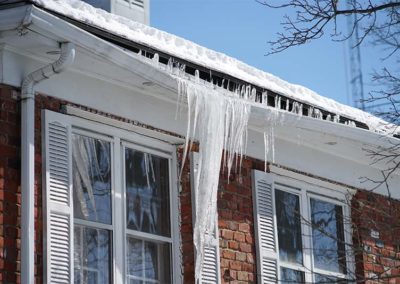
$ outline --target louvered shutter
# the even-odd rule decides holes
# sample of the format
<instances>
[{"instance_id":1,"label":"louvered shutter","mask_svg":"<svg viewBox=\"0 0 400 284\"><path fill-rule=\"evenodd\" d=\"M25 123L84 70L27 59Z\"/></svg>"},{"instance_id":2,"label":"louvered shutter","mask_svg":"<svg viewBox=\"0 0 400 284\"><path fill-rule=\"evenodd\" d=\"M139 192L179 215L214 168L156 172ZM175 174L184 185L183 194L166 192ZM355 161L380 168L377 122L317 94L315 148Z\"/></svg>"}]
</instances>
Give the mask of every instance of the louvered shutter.
<instances>
[{"instance_id":1,"label":"louvered shutter","mask_svg":"<svg viewBox=\"0 0 400 284\"><path fill-rule=\"evenodd\" d=\"M71 174L71 148L70 137L71 127L66 121L69 117L52 112L46 111L45 113L43 153L44 157L44 169L43 173L44 181L44 198L45 230L44 246L45 264L45 283L73 283L73 237L73 224Z\"/></svg>"},{"instance_id":2,"label":"louvered shutter","mask_svg":"<svg viewBox=\"0 0 400 284\"><path fill-rule=\"evenodd\" d=\"M278 263L275 226L274 191L274 182L272 174L254 170L253 173L253 202L257 253L257 264L259 279L259 283L277 283L278 275Z\"/></svg>"},{"instance_id":3,"label":"louvered shutter","mask_svg":"<svg viewBox=\"0 0 400 284\"><path fill-rule=\"evenodd\" d=\"M199 284L220 284L220 265L219 246L218 221L218 216L216 215L214 234L208 234L206 237L211 245L206 245L204 249L204 260L202 273L201 278ZM192 197L193 223L195 220L195 201L196 197L195 186L195 177L197 173L198 167L198 153L192 151L191 156L191 175Z\"/></svg>"}]
</instances>

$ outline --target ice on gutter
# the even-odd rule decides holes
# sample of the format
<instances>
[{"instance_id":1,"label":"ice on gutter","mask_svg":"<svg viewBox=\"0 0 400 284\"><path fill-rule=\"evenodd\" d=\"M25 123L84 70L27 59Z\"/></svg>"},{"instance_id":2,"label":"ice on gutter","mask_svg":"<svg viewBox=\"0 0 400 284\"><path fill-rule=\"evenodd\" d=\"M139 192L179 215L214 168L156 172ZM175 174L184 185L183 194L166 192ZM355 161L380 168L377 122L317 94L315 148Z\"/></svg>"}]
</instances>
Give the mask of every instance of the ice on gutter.
<instances>
[{"instance_id":1,"label":"ice on gutter","mask_svg":"<svg viewBox=\"0 0 400 284\"><path fill-rule=\"evenodd\" d=\"M199 144L198 169L195 178L196 205L195 220L193 236L196 249L196 266L195 271L196 279L199 280L202 270L204 258L204 248L207 242L206 235L214 231L217 211L217 196L221 163L230 177L231 170L240 168L241 160L247 147L247 139L248 125L251 109L254 104L253 98L254 92L249 88L239 89L235 92L229 92L224 89L209 83L201 82L197 72L195 78L187 78L180 68L166 70L178 81L178 107L187 99L188 120L186 140L183 160L185 160L191 141L197 140ZM268 158L268 153L274 160L274 129L276 125L281 124L285 114L277 109L263 106L268 109L264 124L265 162ZM295 113L299 114L301 108L298 104ZM155 59L154 64L159 64Z\"/></svg>"},{"instance_id":2,"label":"ice on gutter","mask_svg":"<svg viewBox=\"0 0 400 284\"><path fill-rule=\"evenodd\" d=\"M31 0L37 5L87 24L104 30L137 43L142 44L174 56L240 79L244 81L286 96L295 100L325 109L327 111L356 120L365 124L372 130L381 133L388 133L394 129L386 122L370 114L354 108L339 103L331 99L323 97L312 91L302 86L289 83L275 76L250 66L240 61L221 53L213 51L192 42L168 33L116 15L111 14L105 11L98 9L78 0L65 0L61 1L47 0Z\"/></svg>"}]
</instances>

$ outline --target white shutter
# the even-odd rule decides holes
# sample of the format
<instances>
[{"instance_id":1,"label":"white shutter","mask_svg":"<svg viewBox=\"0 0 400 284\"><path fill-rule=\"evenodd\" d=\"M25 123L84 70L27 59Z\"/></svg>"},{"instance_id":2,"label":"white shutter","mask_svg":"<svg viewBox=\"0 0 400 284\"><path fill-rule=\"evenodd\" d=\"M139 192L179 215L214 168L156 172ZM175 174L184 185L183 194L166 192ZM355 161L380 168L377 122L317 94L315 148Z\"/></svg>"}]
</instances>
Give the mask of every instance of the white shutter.
<instances>
[{"instance_id":1,"label":"white shutter","mask_svg":"<svg viewBox=\"0 0 400 284\"><path fill-rule=\"evenodd\" d=\"M204 249L204 260L202 272L200 282L199 284L220 284L220 264L219 245L218 222L218 216L216 215L214 234L209 234L205 237L209 240L210 245L206 245ZM196 198L195 185L195 177L197 173L198 167L198 152L192 152L190 157L191 165L191 176L192 198L193 224L195 221L195 202Z\"/></svg>"},{"instance_id":2,"label":"white shutter","mask_svg":"<svg viewBox=\"0 0 400 284\"><path fill-rule=\"evenodd\" d=\"M256 238L257 258L257 264L259 279L259 283L277 283L279 271L278 270L278 263L276 239L274 212L275 212L274 205L274 184L273 175L264 172L253 170L253 202Z\"/></svg>"},{"instance_id":3,"label":"white shutter","mask_svg":"<svg viewBox=\"0 0 400 284\"><path fill-rule=\"evenodd\" d=\"M73 223L71 177L71 145L70 141L71 137L71 128L69 124L64 121L69 118L64 115L46 111L44 125L44 141L42 150L44 165L43 175L44 179L44 193L43 197L44 203L45 224L44 235L45 277L45 283L73 283L73 233Z\"/></svg>"}]
</instances>

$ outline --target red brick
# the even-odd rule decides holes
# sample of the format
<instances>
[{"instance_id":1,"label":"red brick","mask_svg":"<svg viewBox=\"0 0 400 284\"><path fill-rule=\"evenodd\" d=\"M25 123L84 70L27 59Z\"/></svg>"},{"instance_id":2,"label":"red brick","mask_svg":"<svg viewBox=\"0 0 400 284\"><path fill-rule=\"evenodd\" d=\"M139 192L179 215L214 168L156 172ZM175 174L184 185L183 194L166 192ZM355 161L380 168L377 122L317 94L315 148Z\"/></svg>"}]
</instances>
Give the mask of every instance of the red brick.
<instances>
[{"instance_id":1,"label":"red brick","mask_svg":"<svg viewBox=\"0 0 400 284\"><path fill-rule=\"evenodd\" d=\"M223 258L230 259L230 260L234 260L235 258L235 252L228 250L223 250L222 254Z\"/></svg>"},{"instance_id":2,"label":"red brick","mask_svg":"<svg viewBox=\"0 0 400 284\"><path fill-rule=\"evenodd\" d=\"M239 225L239 231L247 233L250 232L250 225L246 223L242 223L240 224Z\"/></svg>"},{"instance_id":3,"label":"red brick","mask_svg":"<svg viewBox=\"0 0 400 284\"><path fill-rule=\"evenodd\" d=\"M236 260L238 261L245 262L247 258L247 257L246 253L240 252L236 252Z\"/></svg>"},{"instance_id":4,"label":"red brick","mask_svg":"<svg viewBox=\"0 0 400 284\"><path fill-rule=\"evenodd\" d=\"M240 271L242 268L242 263L239 261L230 261L229 267L231 268L229 269Z\"/></svg>"},{"instance_id":5,"label":"red brick","mask_svg":"<svg viewBox=\"0 0 400 284\"><path fill-rule=\"evenodd\" d=\"M234 235L234 239L239 242L245 242L245 235L243 233L239 232L235 232Z\"/></svg>"},{"instance_id":6,"label":"red brick","mask_svg":"<svg viewBox=\"0 0 400 284\"><path fill-rule=\"evenodd\" d=\"M248 273L243 271L239 271L238 274L237 279L240 281L247 281L248 279Z\"/></svg>"},{"instance_id":7,"label":"red brick","mask_svg":"<svg viewBox=\"0 0 400 284\"><path fill-rule=\"evenodd\" d=\"M233 250L238 250L239 246L239 243L235 241L229 241L228 243L228 247Z\"/></svg>"},{"instance_id":8,"label":"red brick","mask_svg":"<svg viewBox=\"0 0 400 284\"><path fill-rule=\"evenodd\" d=\"M233 231L227 230L221 230L221 234L222 238L223 238L227 240L229 240L233 239L234 233Z\"/></svg>"},{"instance_id":9,"label":"red brick","mask_svg":"<svg viewBox=\"0 0 400 284\"><path fill-rule=\"evenodd\" d=\"M240 251L249 253L252 252L252 246L248 244L244 243L240 243Z\"/></svg>"}]
</instances>

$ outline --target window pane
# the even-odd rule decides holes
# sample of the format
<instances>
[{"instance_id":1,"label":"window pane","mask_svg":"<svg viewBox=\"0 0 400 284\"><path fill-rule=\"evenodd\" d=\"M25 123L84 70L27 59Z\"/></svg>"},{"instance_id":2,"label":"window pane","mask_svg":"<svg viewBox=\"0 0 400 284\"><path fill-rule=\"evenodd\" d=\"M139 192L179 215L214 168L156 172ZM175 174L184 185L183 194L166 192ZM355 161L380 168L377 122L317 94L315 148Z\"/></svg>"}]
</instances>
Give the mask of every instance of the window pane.
<instances>
[{"instance_id":1,"label":"window pane","mask_svg":"<svg viewBox=\"0 0 400 284\"><path fill-rule=\"evenodd\" d=\"M103 223L110 224L112 219L111 206L111 164L110 143L96 139L78 135L72 135L73 147L73 163L72 167L73 173L73 189L74 211L74 218Z\"/></svg>"},{"instance_id":2,"label":"window pane","mask_svg":"<svg viewBox=\"0 0 400 284\"><path fill-rule=\"evenodd\" d=\"M111 253L111 241L110 232L106 230L74 225L74 279L75 283L111 283L111 259L110 261Z\"/></svg>"},{"instance_id":3,"label":"window pane","mask_svg":"<svg viewBox=\"0 0 400 284\"><path fill-rule=\"evenodd\" d=\"M299 196L280 190L276 190L275 193L278 234L279 250L279 256L280 260L292 263L303 264L302 244L301 225L299 203Z\"/></svg>"},{"instance_id":4,"label":"window pane","mask_svg":"<svg viewBox=\"0 0 400 284\"><path fill-rule=\"evenodd\" d=\"M333 276L329 276L320 274L314 274L315 282L316 283L321 283L340 284L344 284L355 283L351 281L346 279L341 279Z\"/></svg>"},{"instance_id":5,"label":"window pane","mask_svg":"<svg viewBox=\"0 0 400 284\"><path fill-rule=\"evenodd\" d=\"M305 283L305 279L304 272L291 269L283 267L280 268L281 279L280 283L285 284L301 283Z\"/></svg>"},{"instance_id":6,"label":"window pane","mask_svg":"<svg viewBox=\"0 0 400 284\"><path fill-rule=\"evenodd\" d=\"M158 281L161 283L171 283L170 274L170 244L164 243L159 243L141 240L136 238L128 237L127 240L128 247L127 254L127 269L128 277L130 283L140 283L140 280L146 280L151 282Z\"/></svg>"},{"instance_id":7,"label":"window pane","mask_svg":"<svg viewBox=\"0 0 400 284\"><path fill-rule=\"evenodd\" d=\"M328 270L333 272L346 273L346 267L345 248L343 224L343 214L341 206L311 198L311 213L313 245L314 266L320 269Z\"/></svg>"},{"instance_id":8,"label":"window pane","mask_svg":"<svg viewBox=\"0 0 400 284\"><path fill-rule=\"evenodd\" d=\"M168 159L156 156L131 149L126 149L125 154L126 184L126 191L127 225L128 229L135 230L165 236L170 236L169 178L169 172Z\"/></svg>"}]
</instances>

